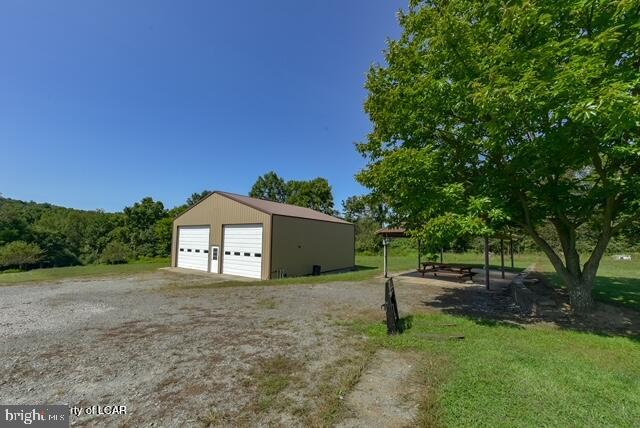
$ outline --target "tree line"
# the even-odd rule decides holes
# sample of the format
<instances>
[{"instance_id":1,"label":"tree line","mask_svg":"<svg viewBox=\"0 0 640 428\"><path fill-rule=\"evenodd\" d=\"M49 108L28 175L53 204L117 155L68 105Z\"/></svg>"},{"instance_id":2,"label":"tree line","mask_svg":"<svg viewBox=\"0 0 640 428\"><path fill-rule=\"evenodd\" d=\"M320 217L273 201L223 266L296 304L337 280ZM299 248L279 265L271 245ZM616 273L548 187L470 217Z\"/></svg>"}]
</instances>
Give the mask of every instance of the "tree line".
<instances>
[{"instance_id":1,"label":"tree line","mask_svg":"<svg viewBox=\"0 0 640 428\"><path fill-rule=\"evenodd\" d=\"M124 263L133 259L167 257L171 251L172 222L176 217L212 192L204 190L192 194L182 205L168 209L162 202L146 197L119 212L112 213L101 210L81 210L44 203L28 202L0 197L0 270L27 269L39 267L53 267L99 263ZM338 214L334 207L332 188L324 177L310 180L284 180L272 171L259 177L251 189L250 196L311 208L329 214Z\"/></svg>"},{"instance_id":2,"label":"tree line","mask_svg":"<svg viewBox=\"0 0 640 428\"><path fill-rule=\"evenodd\" d=\"M167 211L162 202L147 197L118 213L110 213L100 210L90 211L61 207L46 203L27 202L0 197L0 268L9 268L52 267L94 263L98 262L113 263L125 262L133 258L166 256L170 253L171 229L173 218L185 209L185 205Z\"/></svg>"}]
</instances>

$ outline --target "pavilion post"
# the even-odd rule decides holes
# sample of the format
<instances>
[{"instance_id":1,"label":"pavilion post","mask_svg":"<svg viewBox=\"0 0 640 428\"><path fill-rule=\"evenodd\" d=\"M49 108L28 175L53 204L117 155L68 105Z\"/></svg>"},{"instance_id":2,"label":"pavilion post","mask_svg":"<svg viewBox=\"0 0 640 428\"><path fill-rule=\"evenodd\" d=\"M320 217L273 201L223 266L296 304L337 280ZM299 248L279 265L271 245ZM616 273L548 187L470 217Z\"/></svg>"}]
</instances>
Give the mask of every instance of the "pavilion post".
<instances>
[{"instance_id":1,"label":"pavilion post","mask_svg":"<svg viewBox=\"0 0 640 428\"><path fill-rule=\"evenodd\" d=\"M490 281L489 260L489 237L485 235L484 240L484 259L485 281L485 285L487 290L490 290Z\"/></svg>"},{"instance_id":2,"label":"pavilion post","mask_svg":"<svg viewBox=\"0 0 640 428\"><path fill-rule=\"evenodd\" d=\"M385 236L383 239L383 256L384 260L383 262L384 278L388 278L388 267L387 258L388 252L387 248L388 244L388 238Z\"/></svg>"},{"instance_id":3,"label":"pavilion post","mask_svg":"<svg viewBox=\"0 0 640 428\"><path fill-rule=\"evenodd\" d=\"M510 250L511 268L514 269L514 262L513 243L513 239L514 238L510 237L509 248L510 246L509 252Z\"/></svg>"},{"instance_id":4,"label":"pavilion post","mask_svg":"<svg viewBox=\"0 0 640 428\"><path fill-rule=\"evenodd\" d=\"M500 240L500 244L501 264L501 278L504 279L505 277L504 255L504 241L502 237Z\"/></svg>"}]
</instances>

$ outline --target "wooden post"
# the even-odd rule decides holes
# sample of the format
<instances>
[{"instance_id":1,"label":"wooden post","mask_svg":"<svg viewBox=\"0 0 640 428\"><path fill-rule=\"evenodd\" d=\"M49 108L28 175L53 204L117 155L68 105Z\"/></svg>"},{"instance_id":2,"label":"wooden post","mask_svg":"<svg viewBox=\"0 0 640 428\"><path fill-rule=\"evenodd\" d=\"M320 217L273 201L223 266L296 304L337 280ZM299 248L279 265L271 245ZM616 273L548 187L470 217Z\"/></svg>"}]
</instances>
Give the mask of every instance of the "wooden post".
<instances>
[{"instance_id":1,"label":"wooden post","mask_svg":"<svg viewBox=\"0 0 640 428\"><path fill-rule=\"evenodd\" d=\"M384 278L388 278L388 270L387 265L388 267L387 260L387 255L388 251L387 248L388 244L388 240L386 236L383 239L383 256L384 260L383 262Z\"/></svg>"},{"instance_id":2,"label":"wooden post","mask_svg":"<svg viewBox=\"0 0 640 428\"><path fill-rule=\"evenodd\" d=\"M485 235L484 240L484 259L485 281L485 285L487 290L490 290L490 281L489 260L489 237Z\"/></svg>"},{"instance_id":3,"label":"wooden post","mask_svg":"<svg viewBox=\"0 0 640 428\"><path fill-rule=\"evenodd\" d=\"M421 242L418 238L418 270L422 269L421 268Z\"/></svg>"},{"instance_id":4,"label":"wooden post","mask_svg":"<svg viewBox=\"0 0 640 428\"><path fill-rule=\"evenodd\" d=\"M511 268L514 269L514 261L513 244L513 239L514 238L510 237L510 252L511 264Z\"/></svg>"},{"instance_id":5,"label":"wooden post","mask_svg":"<svg viewBox=\"0 0 640 428\"><path fill-rule=\"evenodd\" d=\"M500 240L500 244L501 262L501 278L504 279L505 277L504 257L504 241L502 237Z\"/></svg>"},{"instance_id":6,"label":"wooden post","mask_svg":"<svg viewBox=\"0 0 640 428\"><path fill-rule=\"evenodd\" d=\"M384 307L386 313L387 327L387 331L389 335L397 334L401 332L400 329L400 322L394 286L392 277L385 282L385 304L381 305Z\"/></svg>"},{"instance_id":7,"label":"wooden post","mask_svg":"<svg viewBox=\"0 0 640 428\"><path fill-rule=\"evenodd\" d=\"M443 248L441 248L440 255L440 264L443 264Z\"/></svg>"}]
</instances>

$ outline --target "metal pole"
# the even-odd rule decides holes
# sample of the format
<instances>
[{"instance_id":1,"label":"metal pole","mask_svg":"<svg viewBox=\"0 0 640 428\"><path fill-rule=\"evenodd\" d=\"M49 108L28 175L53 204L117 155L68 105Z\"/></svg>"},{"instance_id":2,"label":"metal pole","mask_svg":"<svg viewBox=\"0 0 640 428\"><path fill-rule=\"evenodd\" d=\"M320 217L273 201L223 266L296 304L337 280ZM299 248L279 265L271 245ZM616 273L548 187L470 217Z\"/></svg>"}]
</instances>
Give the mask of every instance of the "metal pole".
<instances>
[{"instance_id":1,"label":"metal pole","mask_svg":"<svg viewBox=\"0 0 640 428\"><path fill-rule=\"evenodd\" d=\"M510 252L511 264L511 268L514 269L514 261L513 244L513 239L514 238L510 237Z\"/></svg>"},{"instance_id":2,"label":"metal pole","mask_svg":"<svg viewBox=\"0 0 640 428\"><path fill-rule=\"evenodd\" d=\"M504 241L502 237L500 240L500 244L501 262L501 278L504 279L505 277L504 257Z\"/></svg>"},{"instance_id":3,"label":"metal pole","mask_svg":"<svg viewBox=\"0 0 640 428\"><path fill-rule=\"evenodd\" d=\"M487 290L490 290L490 282L489 261L489 237L485 235L484 240L484 259L485 281L485 285Z\"/></svg>"},{"instance_id":4,"label":"metal pole","mask_svg":"<svg viewBox=\"0 0 640 428\"><path fill-rule=\"evenodd\" d=\"M383 245L384 259L383 266L384 274L384 278L387 278L388 276L387 261L387 248L388 242L386 237L384 238L383 239Z\"/></svg>"}]
</instances>

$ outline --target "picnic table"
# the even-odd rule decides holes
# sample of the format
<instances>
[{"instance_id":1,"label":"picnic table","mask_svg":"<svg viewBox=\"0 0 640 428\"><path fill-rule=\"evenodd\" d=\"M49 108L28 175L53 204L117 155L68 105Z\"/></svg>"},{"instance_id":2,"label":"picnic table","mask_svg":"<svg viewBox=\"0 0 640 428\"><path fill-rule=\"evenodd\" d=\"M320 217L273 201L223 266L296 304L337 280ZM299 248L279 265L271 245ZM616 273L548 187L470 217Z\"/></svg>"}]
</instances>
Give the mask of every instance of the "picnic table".
<instances>
[{"instance_id":1,"label":"picnic table","mask_svg":"<svg viewBox=\"0 0 640 428\"><path fill-rule=\"evenodd\" d=\"M423 278L426 273L433 273L434 276L437 276L438 272L444 272L453 273L455 277L461 280L465 278L473 279L473 276L477 274L476 272L472 272L473 266L449 264L433 262L422 262L422 269L417 269L422 275Z\"/></svg>"}]
</instances>

